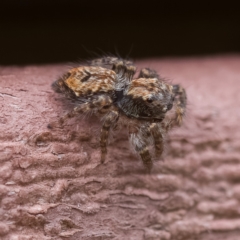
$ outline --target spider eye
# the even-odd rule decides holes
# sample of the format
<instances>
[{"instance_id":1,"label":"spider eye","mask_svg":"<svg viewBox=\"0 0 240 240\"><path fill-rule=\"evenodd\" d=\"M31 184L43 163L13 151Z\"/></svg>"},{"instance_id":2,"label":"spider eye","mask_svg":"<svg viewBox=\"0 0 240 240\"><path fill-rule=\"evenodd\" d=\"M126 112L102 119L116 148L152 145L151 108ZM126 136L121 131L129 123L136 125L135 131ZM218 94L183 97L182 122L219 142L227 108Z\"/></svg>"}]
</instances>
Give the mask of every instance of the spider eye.
<instances>
[{"instance_id":1,"label":"spider eye","mask_svg":"<svg viewBox=\"0 0 240 240\"><path fill-rule=\"evenodd\" d=\"M102 107L104 108L102 109L107 109L111 106L108 105L106 105Z\"/></svg>"},{"instance_id":2,"label":"spider eye","mask_svg":"<svg viewBox=\"0 0 240 240\"><path fill-rule=\"evenodd\" d=\"M172 102L171 104L168 104L167 109L170 110L171 110L173 106Z\"/></svg>"},{"instance_id":3,"label":"spider eye","mask_svg":"<svg viewBox=\"0 0 240 240\"><path fill-rule=\"evenodd\" d=\"M152 103L154 101L150 98L148 98L147 101L148 103Z\"/></svg>"}]
</instances>

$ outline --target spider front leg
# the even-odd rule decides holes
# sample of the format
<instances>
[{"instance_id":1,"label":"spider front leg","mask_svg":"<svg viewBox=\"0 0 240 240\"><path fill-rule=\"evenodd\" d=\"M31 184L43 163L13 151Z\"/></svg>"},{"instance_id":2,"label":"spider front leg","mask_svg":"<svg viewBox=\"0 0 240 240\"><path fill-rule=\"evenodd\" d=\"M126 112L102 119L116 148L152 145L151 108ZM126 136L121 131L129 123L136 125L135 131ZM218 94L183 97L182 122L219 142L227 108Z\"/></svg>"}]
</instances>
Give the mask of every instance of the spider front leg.
<instances>
[{"instance_id":1,"label":"spider front leg","mask_svg":"<svg viewBox=\"0 0 240 240\"><path fill-rule=\"evenodd\" d=\"M101 95L91 101L84 103L74 108L73 110L62 117L56 122L55 122L48 124L48 128L53 128L59 125L62 126L65 121L70 118L72 118L80 114L89 112L90 111L96 109L96 108L100 110L104 107L107 107L111 105L112 103L112 101L110 97L105 95Z\"/></svg>"},{"instance_id":2,"label":"spider front leg","mask_svg":"<svg viewBox=\"0 0 240 240\"><path fill-rule=\"evenodd\" d=\"M183 117L185 114L186 110L187 98L186 93L184 88L183 88L179 85L173 85L173 91L175 99L174 101L176 102L175 114L174 115L171 119L167 119L167 121L162 122L162 127L166 129L166 131L168 131L173 127L176 125L179 126L181 125Z\"/></svg>"},{"instance_id":3,"label":"spider front leg","mask_svg":"<svg viewBox=\"0 0 240 240\"><path fill-rule=\"evenodd\" d=\"M104 163L106 157L107 151L107 145L109 134L110 129L117 123L119 115L117 111L111 111L105 116L103 125L101 131L100 139L101 155L101 162Z\"/></svg>"},{"instance_id":4,"label":"spider front leg","mask_svg":"<svg viewBox=\"0 0 240 240\"><path fill-rule=\"evenodd\" d=\"M183 88L179 85L173 85L173 91L175 95L175 99L177 96L176 113L175 121L177 125L181 125L183 116L184 116L186 108L187 98L186 93L184 88Z\"/></svg>"},{"instance_id":5,"label":"spider front leg","mask_svg":"<svg viewBox=\"0 0 240 240\"><path fill-rule=\"evenodd\" d=\"M148 137L150 137L149 132L147 131L145 131L145 129L147 130L144 126L144 128L142 127L135 132L134 130L132 133L131 129L129 132L130 136L130 141L133 146L135 150L140 156L144 165L149 173L150 173L153 165L152 159L148 148Z\"/></svg>"},{"instance_id":6,"label":"spider front leg","mask_svg":"<svg viewBox=\"0 0 240 240\"><path fill-rule=\"evenodd\" d=\"M164 148L164 140L163 135L160 130L159 124L155 123L152 123L149 127L154 141L155 155L156 157L160 157L162 155Z\"/></svg>"}]
</instances>

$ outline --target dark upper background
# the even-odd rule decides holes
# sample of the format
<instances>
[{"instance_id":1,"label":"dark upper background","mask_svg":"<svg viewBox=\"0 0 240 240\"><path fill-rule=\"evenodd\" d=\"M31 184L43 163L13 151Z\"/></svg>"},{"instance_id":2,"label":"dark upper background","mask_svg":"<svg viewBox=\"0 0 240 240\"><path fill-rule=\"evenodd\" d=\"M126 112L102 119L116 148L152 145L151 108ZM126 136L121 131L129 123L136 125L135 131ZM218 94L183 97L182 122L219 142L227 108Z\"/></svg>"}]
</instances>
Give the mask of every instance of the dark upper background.
<instances>
[{"instance_id":1,"label":"dark upper background","mask_svg":"<svg viewBox=\"0 0 240 240\"><path fill-rule=\"evenodd\" d=\"M221 3L198 1L175 1L147 0L143 1L125 0L103 0L99 1L75 0L1 0L0 5L0 64L38 64L64 62L75 62L84 58L95 57L95 53L99 55L106 53L120 54L122 57L129 56L133 58L159 57L166 56L182 56L239 53L240 49L239 7L225 1Z\"/></svg>"}]
</instances>

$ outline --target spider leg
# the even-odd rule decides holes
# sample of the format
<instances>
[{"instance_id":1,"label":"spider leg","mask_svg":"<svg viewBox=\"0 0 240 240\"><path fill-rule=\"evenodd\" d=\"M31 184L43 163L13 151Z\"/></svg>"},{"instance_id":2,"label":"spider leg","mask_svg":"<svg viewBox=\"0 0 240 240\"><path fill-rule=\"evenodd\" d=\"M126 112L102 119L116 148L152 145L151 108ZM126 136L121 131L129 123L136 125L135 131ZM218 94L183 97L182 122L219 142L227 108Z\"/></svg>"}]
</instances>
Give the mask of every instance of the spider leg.
<instances>
[{"instance_id":1,"label":"spider leg","mask_svg":"<svg viewBox=\"0 0 240 240\"><path fill-rule=\"evenodd\" d=\"M174 125L180 126L182 122L182 120L186 110L187 98L186 93L184 88L183 88L179 85L173 85L173 92L175 97L176 105L175 114L172 119L171 119L166 122L165 120L165 124L163 121L163 126L168 132Z\"/></svg>"},{"instance_id":2,"label":"spider leg","mask_svg":"<svg viewBox=\"0 0 240 240\"><path fill-rule=\"evenodd\" d=\"M98 66L108 68L113 68L113 65L115 65L119 62L123 62L125 66L132 66L130 65L134 66L133 62L128 60L125 60L117 57L105 56L107 57L98 58L88 61L88 64L92 66Z\"/></svg>"},{"instance_id":3,"label":"spider leg","mask_svg":"<svg viewBox=\"0 0 240 240\"><path fill-rule=\"evenodd\" d=\"M133 146L135 150L140 156L144 165L149 173L150 173L153 165L152 159L148 148L147 136L148 138L150 132L146 131L145 125L143 129L143 127L141 128L136 131L131 131L131 129L129 130L130 140L130 141Z\"/></svg>"},{"instance_id":4,"label":"spider leg","mask_svg":"<svg viewBox=\"0 0 240 240\"><path fill-rule=\"evenodd\" d=\"M142 68L140 72L138 78L155 78L159 79L159 75L158 74L155 70L148 68Z\"/></svg>"},{"instance_id":5,"label":"spider leg","mask_svg":"<svg viewBox=\"0 0 240 240\"><path fill-rule=\"evenodd\" d=\"M184 88L183 88L179 85L173 85L173 91L176 97L178 96L177 104L176 109L176 120L175 120L178 125L181 125L183 116L184 116L186 108L187 98L186 93Z\"/></svg>"},{"instance_id":6,"label":"spider leg","mask_svg":"<svg viewBox=\"0 0 240 240\"><path fill-rule=\"evenodd\" d=\"M156 123L151 123L149 127L154 141L155 155L156 157L160 157L162 155L164 147L164 143L163 134L161 133L159 125Z\"/></svg>"},{"instance_id":7,"label":"spider leg","mask_svg":"<svg viewBox=\"0 0 240 240\"><path fill-rule=\"evenodd\" d=\"M93 59L87 62L92 66L98 66L103 67L112 68L113 64L114 64L118 61L120 60L120 59L116 57L115 57L108 56L104 57Z\"/></svg>"},{"instance_id":8,"label":"spider leg","mask_svg":"<svg viewBox=\"0 0 240 240\"><path fill-rule=\"evenodd\" d=\"M134 75L136 71L136 67L134 66L133 62L119 58L115 57L102 57L104 58L99 58L89 61L89 64L92 66L98 66L107 68L111 68L117 75L118 82L116 88L122 90L126 84L130 82Z\"/></svg>"},{"instance_id":9,"label":"spider leg","mask_svg":"<svg viewBox=\"0 0 240 240\"><path fill-rule=\"evenodd\" d=\"M81 104L76 107L71 111L59 119L59 121L51 123L48 126L48 128L53 128L57 125L58 125L62 126L63 124L67 119L75 117L76 115L91 111L92 110L97 109L95 108L101 109L101 108L110 106L112 103L112 101L110 97L105 95L99 95L99 96L91 101Z\"/></svg>"},{"instance_id":10,"label":"spider leg","mask_svg":"<svg viewBox=\"0 0 240 240\"><path fill-rule=\"evenodd\" d=\"M125 81L130 82L134 75L136 71L136 67L134 66L132 62L119 59L113 64L112 70L116 72L117 75L119 80L121 81Z\"/></svg>"},{"instance_id":11,"label":"spider leg","mask_svg":"<svg viewBox=\"0 0 240 240\"><path fill-rule=\"evenodd\" d=\"M119 115L117 111L110 111L106 116L104 119L104 122L101 131L100 139L101 155L101 160L102 164L105 160L105 159L107 152L107 141L109 136L109 132L112 126L113 127L115 125L118 120Z\"/></svg>"}]
</instances>

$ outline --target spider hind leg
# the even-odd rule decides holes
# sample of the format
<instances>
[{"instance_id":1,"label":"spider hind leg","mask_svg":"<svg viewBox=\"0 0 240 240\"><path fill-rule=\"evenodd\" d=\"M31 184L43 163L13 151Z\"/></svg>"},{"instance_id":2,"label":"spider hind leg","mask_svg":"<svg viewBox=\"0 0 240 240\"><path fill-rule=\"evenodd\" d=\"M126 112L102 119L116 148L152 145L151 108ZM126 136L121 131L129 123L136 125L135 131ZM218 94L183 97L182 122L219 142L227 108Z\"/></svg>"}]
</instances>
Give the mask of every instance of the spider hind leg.
<instances>
[{"instance_id":1,"label":"spider hind leg","mask_svg":"<svg viewBox=\"0 0 240 240\"><path fill-rule=\"evenodd\" d=\"M88 102L81 104L74 108L74 109L63 116L56 122L51 122L53 123L48 124L48 128L51 129L58 126L62 127L62 126L67 120L76 116L80 114L86 113L92 111L90 110L98 109L100 112L104 107L109 106L112 104L112 101L110 97L106 95L99 95L94 99Z\"/></svg>"},{"instance_id":2,"label":"spider hind leg","mask_svg":"<svg viewBox=\"0 0 240 240\"><path fill-rule=\"evenodd\" d=\"M160 78L158 74L155 70L148 68L142 68L140 72L138 78L155 78L159 79Z\"/></svg>"},{"instance_id":3,"label":"spider hind leg","mask_svg":"<svg viewBox=\"0 0 240 240\"><path fill-rule=\"evenodd\" d=\"M130 61L115 57L102 57L104 58L99 58L89 61L89 64L92 66L97 66L101 67L108 68L112 69L117 75L119 80L119 86L116 87L122 89L126 84L126 83L130 82L134 75L136 71L136 67L134 65L132 61Z\"/></svg>"}]
</instances>

